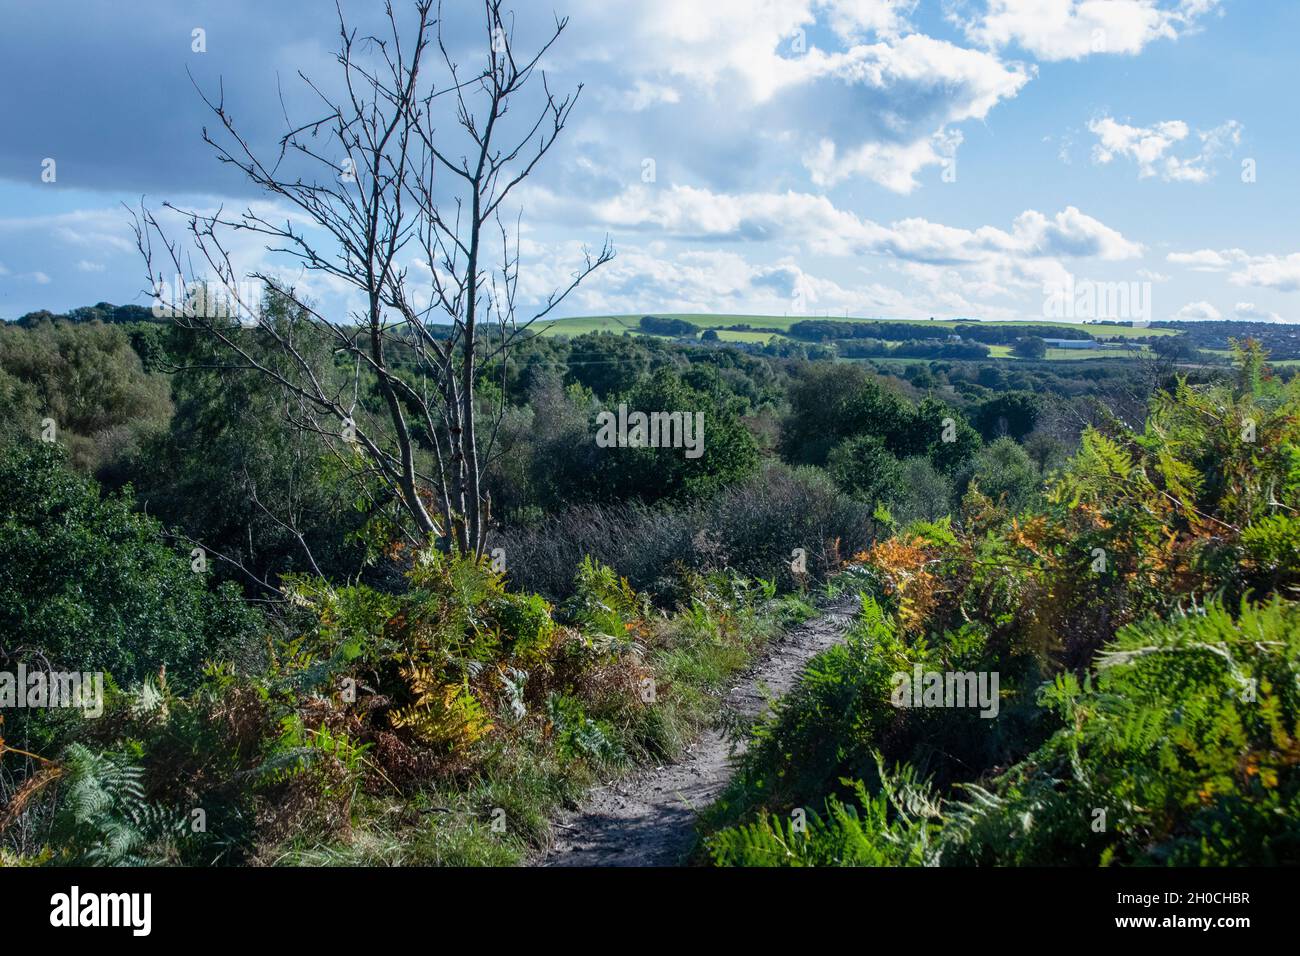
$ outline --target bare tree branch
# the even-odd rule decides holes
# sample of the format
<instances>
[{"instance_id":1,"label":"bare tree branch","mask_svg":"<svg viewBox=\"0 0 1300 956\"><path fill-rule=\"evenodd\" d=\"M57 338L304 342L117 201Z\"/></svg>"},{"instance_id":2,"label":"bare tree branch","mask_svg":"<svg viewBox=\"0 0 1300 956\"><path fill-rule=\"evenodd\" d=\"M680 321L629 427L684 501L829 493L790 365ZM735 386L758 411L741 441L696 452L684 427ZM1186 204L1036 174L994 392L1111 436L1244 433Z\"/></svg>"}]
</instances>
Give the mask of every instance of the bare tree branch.
<instances>
[{"instance_id":1,"label":"bare tree branch","mask_svg":"<svg viewBox=\"0 0 1300 956\"><path fill-rule=\"evenodd\" d=\"M413 0L412 23L401 24L391 2L384 4L384 35L358 36L338 8L337 95L299 72L316 106L307 121L292 122L282 91L277 88L286 127L273 156L263 159L239 130L220 85L214 96L199 94L219 125L202 135L220 162L233 166L277 203L278 212L250 207L237 215L163 205L186 223L187 247L169 238L150 209L133 211L136 239L157 301L167 287L162 267L172 271L187 294L169 306L178 325L210 336L230 358L222 367L267 377L301 406L293 426L322 436L341 461L361 454L367 474L398 504L412 535L466 555L482 556L493 517L481 470L493 452L505 407L504 387L495 393L491 409L479 408L478 382L489 366L505 384L510 353L533 323L546 316L614 254L608 239L525 319L518 318L520 217L507 228L502 215L507 199L553 149L576 104L582 86L563 96L553 91L540 64L568 26L562 18L530 55L517 55L512 19L499 0L483 0L484 51L473 70L459 67L434 0ZM282 304L333 342L335 369L316 369L290 330L266 321L251 329L239 318L259 315L269 299ZM264 270L240 272L232 258L233 239L247 234L263 239L266 250L296 264L301 276L292 282ZM326 316L298 286L313 275L351 290L357 304L344 315ZM443 69L438 82L423 74L435 47ZM268 516L306 545L291 519ZM529 112L519 123L509 113L521 102ZM345 384L334 384L345 367Z\"/></svg>"}]
</instances>

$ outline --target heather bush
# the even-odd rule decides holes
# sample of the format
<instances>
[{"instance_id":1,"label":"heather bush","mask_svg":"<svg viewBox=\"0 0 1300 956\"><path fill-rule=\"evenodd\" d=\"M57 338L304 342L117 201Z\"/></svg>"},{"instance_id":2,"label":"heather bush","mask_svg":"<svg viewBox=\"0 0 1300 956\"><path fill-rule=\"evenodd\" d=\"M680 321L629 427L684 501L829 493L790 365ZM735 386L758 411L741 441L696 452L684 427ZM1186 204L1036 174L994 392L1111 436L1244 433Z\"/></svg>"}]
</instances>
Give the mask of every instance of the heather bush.
<instances>
[{"instance_id":1,"label":"heather bush","mask_svg":"<svg viewBox=\"0 0 1300 956\"><path fill-rule=\"evenodd\" d=\"M648 591L658 600L669 603L681 597L682 572L732 569L745 576L772 579L784 590L822 579L846 558L869 544L875 530L870 507L839 492L825 474L814 468L795 469L772 463L753 478L697 503L654 507L638 504L592 505L567 509L533 526L508 530L497 540L506 553L511 584L559 600L566 596L575 570L587 555L618 571L638 589ZM791 565L796 548L805 549L806 574L798 574Z\"/></svg>"}]
</instances>

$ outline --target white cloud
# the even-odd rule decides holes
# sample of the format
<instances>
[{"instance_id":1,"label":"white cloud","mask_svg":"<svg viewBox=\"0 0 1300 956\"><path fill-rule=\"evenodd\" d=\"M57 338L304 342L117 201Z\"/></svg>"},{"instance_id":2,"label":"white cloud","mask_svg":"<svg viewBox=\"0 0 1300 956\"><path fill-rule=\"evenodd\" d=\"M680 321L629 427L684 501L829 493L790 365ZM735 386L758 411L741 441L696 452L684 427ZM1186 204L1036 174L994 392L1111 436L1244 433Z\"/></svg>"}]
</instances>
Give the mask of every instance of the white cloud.
<instances>
[{"instance_id":1,"label":"white cloud","mask_svg":"<svg viewBox=\"0 0 1300 956\"><path fill-rule=\"evenodd\" d=\"M680 239L745 240L795 243L815 254L847 256L878 255L934 264L970 263L1000 257L1093 257L1105 260L1131 259L1142 254L1142 246L1125 238L1122 234L1071 206L1051 216L1031 209L1018 215L1008 231L987 225L974 230L953 227L920 218L903 219L886 226L834 206L825 196L794 192L731 194L684 186L661 188L636 186L588 208L589 219L608 227L632 230L652 230ZM551 196L548 204L557 209L564 202Z\"/></svg>"},{"instance_id":2,"label":"white cloud","mask_svg":"<svg viewBox=\"0 0 1300 956\"><path fill-rule=\"evenodd\" d=\"M135 248L128 226L128 218L120 208L79 210L42 216L0 218L0 235L14 235L26 232L41 232L53 237L66 245L122 252L134 252Z\"/></svg>"},{"instance_id":3,"label":"white cloud","mask_svg":"<svg viewBox=\"0 0 1300 956\"><path fill-rule=\"evenodd\" d=\"M1133 160L1137 164L1140 177L1147 178L1159 175L1166 181L1205 182L1214 174L1209 165L1220 156L1229 155L1241 141L1242 125L1233 119L1211 130L1196 132L1201 145L1199 151L1183 156L1176 155L1170 150L1187 139L1191 131L1187 124L1180 120L1161 121L1149 127L1131 126L1117 121L1108 115L1089 121L1088 128L1099 139L1093 148L1094 162L1107 165L1118 156Z\"/></svg>"},{"instance_id":4,"label":"white cloud","mask_svg":"<svg viewBox=\"0 0 1300 956\"><path fill-rule=\"evenodd\" d=\"M827 24L843 44L859 43L871 37L893 40L909 28L907 17L916 0L708 0L659 0L652 4L611 2L607 0L575 0L574 27L581 32L579 55L635 71L641 76L661 74L684 79L708 88L726 83L731 94L748 100L765 101L784 85L799 82L809 69L802 54L820 54L808 34L819 21Z\"/></svg>"},{"instance_id":5,"label":"white cloud","mask_svg":"<svg viewBox=\"0 0 1300 956\"><path fill-rule=\"evenodd\" d=\"M826 55L814 50L799 60L802 70L799 94L788 97L808 109L816 106L842 121L804 150L804 163L815 185L833 185L851 177L863 176L901 194L917 187L916 172L953 156L963 137L951 124L985 117L1001 101L1015 97L1031 77L1026 69L1001 63L996 57L919 34L912 34L893 41L855 47L842 54ZM864 139L862 122L854 116L875 115L880 126Z\"/></svg>"},{"instance_id":6,"label":"white cloud","mask_svg":"<svg viewBox=\"0 0 1300 956\"><path fill-rule=\"evenodd\" d=\"M1233 284L1262 287L1287 292L1300 291L1300 253L1284 256L1266 256L1253 258L1245 268L1235 273L1229 278Z\"/></svg>"},{"instance_id":7,"label":"white cloud","mask_svg":"<svg viewBox=\"0 0 1300 956\"><path fill-rule=\"evenodd\" d=\"M50 283L51 279L45 272L37 271L22 273L14 273L2 263L0 263L0 278L31 281L39 285L45 285Z\"/></svg>"},{"instance_id":8,"label":"white cloud","mask_svg":"<svg viewBox=\"0 0 1300 956\"><path fill-rule=\"evenodd\" d=\"M1183 0L1165 4L1157 0L989 0L985 13L965 23L966 32L975 41L994 49L1017 45L1043 61L1077 60L1095 54L1137 54L1152 41L1175 38L1192 29L1200 18L1218 8L1218 0Z\"/></svg>"},{"instance_id":9,"label":"white cloud","mask_svg":"<svg viewBox=\"0 0 1300 956\"><path fill-rule=\"evenodd\" d=\"M1173 264L1188 266L1195 271L1208 272L1223 271L1229 268L1235 263L1246 261L1250 256L1242 249L1230 249L1219 251L1208 249L1203 249L1188 253L1170 253L1166 260Z\"/></svg>"},{"instance_id":10,"label":"white cloud","mask_svg":"<svg viewBox=\"0 0 1300 956\"><path fill-rule=\"evenodd\" d=\"M1027 250L1035 254L1099 258L1105 260L1119 260L1133 258L1142 254L1142 244L1128 241L1119 232L1088 216L1072 205L1050 219L1035 211L1027 211L1017 218L1013 232L1028 243Z\"/></svg>"},{"instance_id":11,"label":"white cloud","mask_svg":"<svg viewBox=\"0 0 1300 956\"><path fill-rule=\"evenodd\" d=\"M815 185L831 186L855 176L863 176L896 193L908 194L918 186L917 174L926 167L955 162L957 149L963 138L959 131L940 131L929 138L903 143L868 143L846 150L839 150L830 138L822 138L814 149L804 152L803 163Z\"/></svg>"},{"instance_id":12,"label":"white cloud","mask_svg":"<svg viewBox=\"0 0 1300 956\"><path fill-rule=\"evenodd\" d=\"M4 263L0 263L0 278L13 278L13 280L35 282L36 285L49 285L49 276L43 272L15 272L5 267Z\"/></svg>"},{"instance_id":13,"label":"white cloud","mask_svg":"<svg viewBox=\"0 0 1300 956\"><path fill-rule=\"evenodd\" d=\"M734 163L738 155L756 158L771 144L778 144L781 158L800 155L813 183L827 186L852 178L868 178L896 192L911 192L920 169L940 163L961 141L954 124L985 119L996 104L1014 98L1033 75L1033 67L1003 63L996 54L914 32L907 18L914 0L727 0L671 0L632 7L592 1L574 20L582 25L581 56L598 61L612 72L607 99L629 113L668 103L681 119L672 131L687 151L691 140L710 141L692 160L699 167L716 153L722 162ZM718 136L724 136L733 149L717 150Z\"/></svg>"},{"instance_id":14,"label":"white cloud","mask_svg":"<svg viewBox=\"0 0 1300 956\"><path fill-rule=\"evenodd\" d=\"M1155 164L1173 144L1186 138L1189 133L1188 125L1181 121L1166 121L1149 128L1134 127L1121 124L1107 116L1089 121L1089 129L1099 140L1093 149L1094 160L1099 163L1108 163L1118 154L1130 157L1137 162L1142 176L1155 176Z\"/></svg>"},{"instance_id":15,"label":"white cloud","mask_svg":"<svg viewBox=\"0 0 1300 956\"><path fill-rule=\"evenodd\" d=\"M1230 272L1229 281L1237 286L1252 286L1286 292L1300 291L1300 253L1285 255L1252 255L1239 248L1221 250L1204 249L1189 253L1171 253L1166 257L1171 263L1189 266L1195 271L1208 272Z\"/></svg>"},{"instance_id":16,"label":"white cloud","mask_svg":"<svg viewBox=\"0 0 1300 956\"><path fill-rule=\"evenodd\" d=\"M1171 317L1176 320L1191 321L1216 321L1222 318L1221 313L1210 303L1203 301L1199 301L1186 304Z\"/></svg>"},{"instance_id":17,"label":"white cloud","mask_svg":"<svg viewBox=\"0 0 1300 956\"><path fill-rule=\"evenodd\" d=\"M1237 319L1244 321L1277 322L1285 321L1278 313L1257 307L1254 303L1238 302L1235 307L1235 314Z\"/></svg>"},{"instance_id":18,"label":"white cloud","mask_svg":"<svg viewBox=\"0 0 1300 956\"><path fill-rule=\"evenodd\" d=\"M90 302L115 296L120 300L146 302L149 296L146 270L132 235L130 215L119 206L37 216L0 218L0 243L17 248L38 249L41 263L66 261L69 267L59 273L60 289L77 280L90 289ZM218 229L238 278L243 279L251 272L265 272L295 286L301 294L323 304L326 309L341 315L351 290L344 281L324 273L305 270L300 261L268 250L266 237L250 230L235 231ZM217 281L203 256L193 249L185 229L186 217L173 210L160 207L154 209L161 225L173 239L180 241L182 255L189 254L186 280ZM323 249L330 249L328 237L307 221L301 211L275 202L259 200L239 204L272 222L291 221ZM155 243L155 271L162 271L165 284L174 285L173 266ZM48 272L38 270L13 276L43 285L53 282ZM221 201L207 197L193 209L202 216L215 214ZM106 290L103 275L116 284L117 294ZM95 278L75 279L74 272ZM226 202L227 211L236 203Z\"/></svg>"},{"instance_id":19,"label":"white cloud","mask_svg":"<svg viewBox=\"0 0 1300 956\"><path fill-rule=\"evenodd\" d=\"M816 5L826 12L830 26L839 36L847 41L859 40L872 33L882 36L895 36L909 27L908 17L917 4L919 0L822 0Z\"/></svg>"},{"instance_id":20,"label":"white cloud","mask_svg":"<svg viewBox=\"0 0 1300 956\"><path fill-rule=\"evenodd\" d=\"M688 310L709 301L732 312L742 300L750 311L779 306L796 286L800 282L809 308L851 309L860 314L876 310L902 316L942 314L1014 319L1036 311L1044 284L1067 281L1067 260L1125 261L1142 255L1144 247L1072 206L1051 215L1028 209L1004 228L985 226L969 230L915 217L882 224L836 207L827 197L798 192L730 194L683 186L637 186L583 207L535 191L528 206L543 216L568 214L571 222L599 224L617 236L637 235L640 247L625 255L627 244L618 238L619 255L607 276L592 280L606 298L612 295L633 311L653 301L656 308ZM663 250L675 245L698 246L709 243L745 243L759 257L777 255L781 264L744 272L738 253L714 251L708 259L690 250L675 256ZM865 273L868 267L893 271L895 283L842 284L846 266ZM793 269L811 257L837 272L838 285ZM580 292L575 311L614 309L615 303ZM544 265L559 257L539 246L529 257ZM634 291L647 296L637 304Z\"/></svg>"},{"instance_id":21,"label":"white cloud","mask_svg":"<svg viewBox=\"0 0 1300 956\"><path fill-rule=\"evenodd\" d=\"M637 79L631 88L619 94L605 94L603 98L617 108L633 112L639 112L659 104L672 104L680 102L680 93L670 85L650 82L643 79Z\"/></svg>"},{"instance_id":22,"label":"white cloud","mask_svg":"<svg viewBox=\"0 0 1300 956\"><path fill-rule=\"evenodd\" d=\"M579 287L572 296L573 309L581 314L618 314L644 311L649 301L660 311L768 314L812 314L822 310L858 310L866 305L866 297L829 279L807 273L792 258L757 266L734 252L715 250L657 254L647 248L626 248ZM566 274L561 265L579 253L577 247L566 243L529 265L521 291L531 296L543 295L564 280Z\"/></svg>"}]
</instances>

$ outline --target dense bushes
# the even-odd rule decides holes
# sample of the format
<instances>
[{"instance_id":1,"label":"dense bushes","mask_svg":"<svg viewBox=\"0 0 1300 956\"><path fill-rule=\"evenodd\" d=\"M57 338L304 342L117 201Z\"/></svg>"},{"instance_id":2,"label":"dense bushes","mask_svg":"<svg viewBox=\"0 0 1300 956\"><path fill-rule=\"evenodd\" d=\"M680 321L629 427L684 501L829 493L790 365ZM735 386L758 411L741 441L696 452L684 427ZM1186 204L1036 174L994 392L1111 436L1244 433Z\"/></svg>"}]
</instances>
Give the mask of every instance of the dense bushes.
<instances>
[{"instance_id":1,"label":"dense bushes","mask_svg":"<svg viewBox=\"0 0 1300 956\"><path fill-rule=\"evenodd\" d=\"M9 426L34 439L41 433L43 419L53 420L56 438L69 449L71 463L90 474L104 468L120 469L137 454L140 440L164 427L171 410L165 379L147 374L126 333L119 327L92 321L82 324L39 322L29 328L0 326L0 396L14 402L4 406L26 421Z\"/></svg>"},{"instance_id":2,"label":"dense bushes","mask_svg":"<svg viewBox=\"0 0 1300 956\"><path fill-rule=\"evenodd\" d=\"M499 430L500 451L489 464L488 481L505 522L516 523L540 512L553 512L577 503L678 500L706 495L754 474L759 462L759 444L740 418L749 401L731 390L726 370L702 364L679 371L664 366L602 402L576 384L562 389L557 382L540 383L529 392L527 406L507 409ZM637 433L629 422L632 414L668 413L677 417L673 433L653 437Z\"/></svg>"},{"instance_id":3,"label":"dense bushes","mask_svg":"<svg viewBox=\"0 0 1300 956\"><path fill-rule=\"evenodd\" d=\"M568 601L558 610L537 596L508 591L487 564L422 551L411 564L408 590L394 594L306 577L288 580L285 591L300 627L274 640L268 668L245 675L218 661L205 668L192 691L181 693L164 674L111 694L103 720L87 722L53 762L44 761L0 817L8 848L18 847L22 861L73 864L300 862L516 862L546 842L549 816L596 776L635 760L670 758L715 711L727 677L746 664L775 625L768 609L773 593L731 576L697 577L689 612L669 622L650 614L646 601L612 570L584 560Z\"/></svg>"},{"instance_id":4,"label":"dense bushes","mask_svg":"<svg viewBox=\"0 0 1300 956\"><path fill-rule=\"evenodd\" d=\"M1036 500L1040 492L1042 481L1039 469L1023 448L1009 437L1001 437L979 450L967 471L970 487L991 499L1012 514L1018 513Z\"/></svg>"},{"instance_id":5,"label":"dense bushes","mask_svg":"<svg viewBox=\"0 0 1300 956\"><path fill-rule=\"evenodd\" d=\"M651 334L675 337L692 336L698 332L697 326L685 320L675 318L646 315L641 317L638 327L643 331Z\"/></svg>"},{"instance_id":6,"label":"dense bushes","mask_svg":"<svg viewBox=\"0 0 1300 956\"><path fill-rule=\"evenodd\" d=\"M972 422L985 440L991 441L1004 435L1022 442L1034 429L1042 414L1044 403L1041 397L1031 392L1009 391L986 398L973 409Z\"/></svg>"},{"instance_id":7,"label":"dense bushes","mask_svg":"<svg viewBox=\"0 0 1300 956\"><path fill-rule=\"evenodd\" d=\"M1066 672L1044 687L1040 698L1062 727L1041 748L956 806L947 856L954 863L1010 865L1113 864L1222 865L1296 863L1300 858L1300 733L1300 669L1300 608L1276 598L1263 605L1244 604L1232 611L1217 602L1123 628L1095 663L1095 675L1081 680Z\"/></svg>"},{"instance_id":8,"label":"dense bushes","mask_svg":"<svg viewBox=\"0 0 1300 956\"><path fill-rule=\"evenodd\" d=\"M981 783L958 784L945 799L931 774L978 756L972 766L997 767L997 750L980 755L962 746L957 720L993 743L1000 730L966 713L935 722L926 739L943 741L943 760L936 769L921 752L896 770L889 751L898 752L900 738L916 740L913 710L898 718L891 713L887 674L911 665L870 604L865 629L874 639L822 657L778 724L759 732L764 752L732 791L762 806L753 820L708 838L713 861L731 865L1275 865L1300 861L1300 774L1297 770L1300 704L1297 699L1300 621L1296 605L1275 599L1265 606L1244 605L1236 616L1217 603L1162 621L1124 627L1096 664L1096 673L1082 681L1068 671L1043 686L1038 699L1059 729L1024 759ZM765 808L800 805L810 791L831 794L822 805L810 800L806 825L795 831L789 817ZM798 757L794 774L763 774L778 748ZM724 800L714 811L719 818L738 809ZM844 771L856 781L846 788L837 783Z\"/></svg>"},{"instance_id":9,"label":"dense bushes","mask_svg":"<svg viewBox=\"0 0 1300 956\"><path fill-rule=\"evenodd\" d=\"M915 405L855 364L811 365L791 383L790 394L791 411L782 428L781 451L786 460L796 463L826 464L833 449L846 440L868 435L878 439L881 447L896 459L924 455L943 475L951 477L968 464L981 443L980 437L957 409L940 399L928 395Z\"/></svg>"},{"instance_id":10,"label":"dense bushes","mask_svg":"<svg viewBox=\"0 0 1300 956\"><path fill-rule=\"evenodd\" d=\"M214 575L234 580L253 593L263 593L282 573L313 570L344 579L357 573L363 561L356 539L372 509L357 507L365 487L348 477L348 467L330 449L328 437L292 424L303 414L299 402L266 377L227 364L209 340L178 328L168 339L168 352L183 369L171 377L175 411L167 427L143 443L143 455L130 473L140 506L172 530L227 560L212 559ZM291 323L278 306L270 302L263 321L280 323L279 333L290 336L326 387L342 388L339 378L331 378L331 349L321 336L309 337L302 321ZM283 362L265 334L247 333L242 346L257 360L274 367Z\"/></svg>"},{"instance_id":11,"label":"dense bushes","mask_svg":"<svg viewBox=\"0 0 1300 956\"><path fill-rule=\"evenodd\" d=\"M619 397L618 407L626 406L627 412L677 414L684 424L684 435L694 440L694 448L682 443L683 434L676 435L673 444L653 448L644 438L639 445L630 427L617 446L597 447L594 473L587 476L590 496L599 500L639 500L649 502L665 499L682 499L707 495L754 473L758 464L757 444L740 420L736 409L719 387L711 393L691 387L669 369L659 369ZM595 446L602 430L593 423L591 443ZM618 417L619 413L611 401L604 413Z\"/></svg>"},{"instance_id":12,"label":"dense bushes","mask_svg":"<svg viewBox=\"0 0 1300 956\"><path fill-rule=\"evenodd\" d=\"M164 545L157 521L134 512L128 495L101 498L95 482L66 468L61 451L49 444L18 442L0 450L0 645L10 667L17 659L39 657L55 670L106 671L124 687L167 665L179 681L192 680L207 656L238 656L255 631L257 616L231 591L208 592L204 575L191 570L191 559Z\"/></svg>"},{"instance_id":13,"label":"dense bushes","mask_svg":"<svg viewBox=\"0 0 1300 956\"><path fill-rule=\"evenodd\" d=\"M902 492L904 475L901 463L887 450L883 441L877 436L866 434L847 439L832 450L827 461L827 470L839 486L856 498L874 507L896 500Z\"/></svg>"},{"instance_id":14,"label":"dense bushes","mask_svg":"<svg viewBox=\"0 0 1300 956\"><path fill-rule=\"evenodd\" d=\"M1067 325L1042 325L983 323L960 323L953 326L938 323L922 324L911 322L865 321L840 321L825 319L797 321L791 325L789 333L792 337L808 341L871 339L906 342L912 340L956 340L989 344L1012 344L1017 338L1029 335L1077 339L1088 339L1093 336L1081 328L1072 328Z\"/></svg>"},{"instance_id":15,"label":"dense bushes","mask_svg":"<svg viewBox=\"0 0 1300 956\"><path fill-rule=\"evenodd\" d=\"M1019 357L1029 359L1041 359L1046 355L1047 345L1045 340L1037 336L1025 336L1017 339L1012 348L1012 353Z\"/></svg>"},{"instance_id":16,"label":"dense bushes","mask_svg":"<svg viewBox=\"0 0 1300 956\"><path fill-rule=\"evenodd\" d=\"M906 341L891 345L883 341L853 339L836 343L837 353L844 358L923 358L953 360L974 360L987 359L990 355L989 347L977 342L953 342L930 340Z\"/></svg>"},{"instance_id":17,"label":"dense bushes","mask_svg":"<svg viewBox=\"0 0 1300 956\"><path fill-rule=\"evenodd\" d=\"M717 863L1232 864L1299 862L1300 615L1293 594L1300 575L1300 472L1293 463L1300 443L1300 387L1271 380L1256 349L1242 352L1237 383L1196 390L1185 383L1155 398L1143 432L1115 424L1085 434L1082 448L1041 499L1017 502L1009 490L995 503L973 479L961 527L920 526L863 554L864 615L849 643L814 660L802 685L758 728L733 785L707 818L706 850ZM920 672L996 676L996 717L938 700L919 708L899 699L890 678ZM996 443L987 450L1004 477L1024 473L1013 445Z\"/></svg>"},{"instance_id":18,"label":"dense bushes","mask_svg":"<svg viewBox=\"0 0 1300 956\"><path fill-rule=\"evenodd\" d=\"M503 550L513 585L561 599L568 590L572 569L586 556L593 556L670 605L679 594L682 570L702 571L729 568L748 576L770 579L787 588L822 578L850 553L867 545L874 531L870 509L840 493L824 475L813 469L792 469L772 463L757 476L710 497L685 504L651 507L639 504L591 505L571 508L530 527L507 530L496 541ZM806 576L792 570L796 547L805 550Z\"/></svg>"},{"instance_id":19,"label":"dense bushes","mask_svg":"<svg viewBox=\"0 0 1300 956\"><path fill-rule=\"evenodd\" d=\"M647 346L655 340L636 339L604 333L579 337L572 343L566 362L566 384L578 384L589 389L598 397L608 398L631 389L650 369L654 360L659 364L663 361L659 354Z\"/></svg>"},{"instance_id":20,"label":"dense bushes","mask_svg":"<svg viewBox=\"0 0 1300 956\"><path fill-rule=\"evenodd\" d=\"M797 464L825 464L831 448L844 439L868 432L879 437L890 447L901 446L907 439L910 411L906 403L900 396L884 388L856 364L817 364L804 368L791 384L789 394L791 409L782 429L781 452L786 461Z\"/></svg>"}]
</instances>

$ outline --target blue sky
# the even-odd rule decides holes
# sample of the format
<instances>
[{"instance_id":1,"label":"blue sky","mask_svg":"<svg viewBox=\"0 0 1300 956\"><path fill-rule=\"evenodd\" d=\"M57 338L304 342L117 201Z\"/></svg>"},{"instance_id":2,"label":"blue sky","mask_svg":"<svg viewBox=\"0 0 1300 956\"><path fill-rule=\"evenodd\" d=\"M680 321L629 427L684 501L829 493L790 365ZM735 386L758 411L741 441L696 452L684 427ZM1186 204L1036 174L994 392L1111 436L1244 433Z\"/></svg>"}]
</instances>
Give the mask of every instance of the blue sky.
<instances>
[{"instance_id":1,"label":"blue sky","mask_svg":"<svg viewBox=\"0 0 1300 956\"><path fill-rule=\"evenodd\" d=\"M558 0L553 10L572 21L544 64L555 87L585 86L572 122L545 165L518 194L523 220L521 297L537 301L568 277L583 248L611 236L618 254L567 301L562 314L693 311L1040 319L1053 289L1131 282L1149 289L1149 312L1114 317L1300 320L1300 244L1294 236L1300 186L1293 171L1300 142L1291 99L1299 85L1300 5L1291 0L583 0ZM274 210L204 146L199 132L212 122L195 88L218 90L255 146L270 149L284 128L281 98L295 120L308 106L296 71L327 82L338 29L331 2L82 2L0 0L0 317L105 301L148 303L145 274L132 240L123 202ZM456 1L445 9L450 43L470 60L480 5ZM520 7L515 43L526 48L551 18L552 8L531 0ZM235 249L241 268L290 268L254 244L242 240ZM335 286L301 280L325 309L346 310L350 302ZM344 2L350 22L373 30L374 3ZM194 29L205 30L206 52L192 50ZM54 182L41 178L54 159Z\"/></svg>"}]
</instances>

